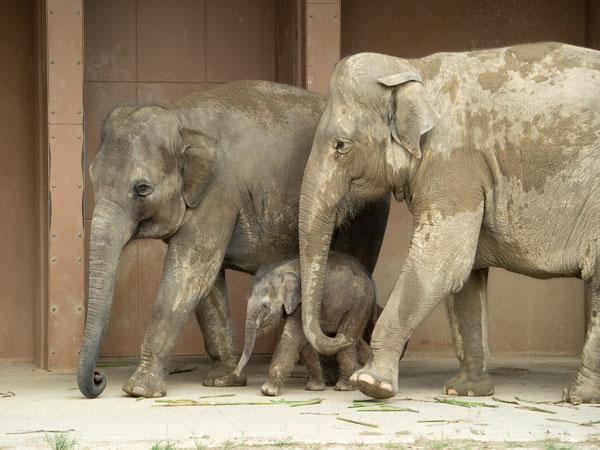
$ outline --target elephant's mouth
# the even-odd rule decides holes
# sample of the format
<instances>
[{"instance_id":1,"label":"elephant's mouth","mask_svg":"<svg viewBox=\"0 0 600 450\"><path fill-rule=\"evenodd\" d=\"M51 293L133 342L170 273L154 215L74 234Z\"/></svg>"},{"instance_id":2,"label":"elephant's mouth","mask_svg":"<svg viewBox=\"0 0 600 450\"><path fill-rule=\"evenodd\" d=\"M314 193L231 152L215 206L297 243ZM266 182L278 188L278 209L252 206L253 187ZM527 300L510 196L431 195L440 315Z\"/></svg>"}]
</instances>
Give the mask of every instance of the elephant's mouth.
<instances>
[{"instance_id":1,"label":"elephant's mouth","mask_svg":"<svg viewBox=\"0 0 600 450\"><path fill-rule=\"evenodd\" d=\"M183 199L176 215L174 214L164 220L159 214L155 214L149 217L144 217L138 224L135 236L137 238L158 239L165 240L169 238L177 232L184 222L186 209Z\"/></svg>"}]
</instances>

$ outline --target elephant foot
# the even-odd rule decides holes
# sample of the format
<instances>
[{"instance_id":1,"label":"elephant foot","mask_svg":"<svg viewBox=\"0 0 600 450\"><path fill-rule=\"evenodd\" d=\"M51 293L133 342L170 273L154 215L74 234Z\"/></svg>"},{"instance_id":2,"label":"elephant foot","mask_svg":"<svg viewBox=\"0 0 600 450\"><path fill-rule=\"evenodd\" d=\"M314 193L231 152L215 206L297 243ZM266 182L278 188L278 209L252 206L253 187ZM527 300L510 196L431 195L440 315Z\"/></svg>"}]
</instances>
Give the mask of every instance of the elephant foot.
<instances>
[{"instance_id":1,"label":"elephant foot","mask_svg":"<svg viewBox=\"0 0 600 450\"><path fill-rule=\"evenodd\" d=\"M443 390L444 394L455 396L491 396L494 392L494 385L490 375L486 372L475 374L477 375L470 374L465 370L460 370L457 374L445 383Z\"/></svg>"},{"instance_id":2,"label":"elephant foot","mask_svg":"<svg viewBox=\"0 0 600 450\"><path fill-rule=\"evenodd\" d=\"M209 387L232 387L245 386L247 383L246 375L242 372L239 376L234 374L235 366L227 365L220 361L215 361L209 372L204 379L202 385Z\"/></svg>"},{"instance_id":3,"label":"elephant foot","mask_svg":"<svg viewBox=\"0 0 600 450\"><path fill-rule=\"evenodd\" d=\"M261 387L261 391L263 395L268 396L278 396L282 390L283 384L281 381L275 381L267 380Z\"/></svg>"},{"instance_id":4,"label":"elephant foot","mask_svg":"<svg viewBox=\"0 0 600 450\"><path fill-rule=\"evenodd\" d=\"M325 389L325 385L324 381L320 379L318 380L313 380L309 379L305 386L305 389L309 391L322 391Z\"/></svg>"},{"instance_id":5,"label":"elephant foot","mask_svg":"<svg viewBox=\"0 0 600 450\"><path fill-rule=\"evenodd\" d=\"M563 400L575 405L583 403L600 403L600 377L594 374L589 370L582 368L577 375L569 387L563 390ZM585 375L586 371L589 375Z\"/></svg>"},{"instance_id":6,"label":"elephant foot","mask_svg":"<svg viewBox=\"0 0 600 450\"><path fill-rule=\"evenodd\" d=\"M349 381L348 379L344 378L340 378L337 382L335 386L335 390L338 391L351 391L356 389Z\"/></svg>"},{"instance_id":7,"label":"elephant foot","mask_svg":"<svg viewBox=\"0 0 600 450\"><path fill-rule=\"evenodd\" d=\"M397 361L387 363L378 363L375 359L369 364L355 372L350 379L350 383L355 386L364 394L375 399L385 399L393 397L397 394L398 386Z\"/></svg>"},{"instance_id":8,"label":"elephant foot","mask_svg":"<svg viewBox=\"0 0 600 450\"><path fill-rule=\"evenodd\" d=\"M122 390L129 395L133 397L146 397L151 398L162 397L166 395L167 388L166 373L162 368L153 369L138 367L135 373L124 383Z\"/></svg>"}]
</instances>

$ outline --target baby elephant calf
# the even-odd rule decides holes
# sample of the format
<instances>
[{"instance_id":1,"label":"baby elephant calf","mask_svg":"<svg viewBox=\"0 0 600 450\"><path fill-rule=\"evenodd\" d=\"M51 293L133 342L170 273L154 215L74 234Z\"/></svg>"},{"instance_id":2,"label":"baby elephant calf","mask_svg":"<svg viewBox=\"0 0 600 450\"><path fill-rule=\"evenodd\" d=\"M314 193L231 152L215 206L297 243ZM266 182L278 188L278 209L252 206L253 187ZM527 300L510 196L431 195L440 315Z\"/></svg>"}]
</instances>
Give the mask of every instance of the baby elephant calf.
<instances>
[{"instance_id":1,"label":"baby elephant calf","mask_svg":"<svg viewBox=\"0 0 600 450\"><path fill-rule=\"evenodd\" d=\"M275 396L279 395L285 379L290 373L299 358L307 368L309 378L306 386L306 390L324 390L324 385L319 356L306 339L303 332L300 303L300 277L299 258L264 267L256 273L247 309L244 350L235 373L240 373L250 358L257 335L261 329L269 329L278 324L279 320L284 316L285 320L282 334L270 364L268 380L262 385L261 390L264 395ZM340 332L357 343L337 353L340 374L335 390L350 390L349 378L366 360L370 359L370 347L361 337L375 303L375 289L372 279L357 260L347 255L334 252L330 252L328 260L328 271L325 283L321 317L321 327L329 336Z\"/></svg>"}]
</instances>

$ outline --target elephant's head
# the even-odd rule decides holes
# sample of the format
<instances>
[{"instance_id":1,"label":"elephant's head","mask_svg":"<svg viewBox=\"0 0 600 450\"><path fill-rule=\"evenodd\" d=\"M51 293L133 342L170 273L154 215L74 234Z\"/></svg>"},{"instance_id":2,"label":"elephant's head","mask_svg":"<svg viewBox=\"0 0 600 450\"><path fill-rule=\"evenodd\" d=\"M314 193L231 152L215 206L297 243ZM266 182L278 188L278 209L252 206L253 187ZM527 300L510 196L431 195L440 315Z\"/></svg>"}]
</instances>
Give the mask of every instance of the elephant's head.
<instances>
[{"instance_id":1,"label":"elephant's head","mask_svg":"<svg viewBox=\"0 0 600 450\"><path fill-rule=\"evenodd\" d=\"M310 156L306 167L301 191L299 221L300 260L301 264L303 325L306 338L322 354L333 354L350 344L342 334L330 339L320 329L321 304L328 252L335 223L341 222L358 205L392 190L397 200L403 199L409 171L422 157L421 147L423 137L435 126L438 116L421 81L419 71L406 60L383 55L365 53L346 58L338 64L330 82L326 106L317 128Z\"/></svg>"},{"instance_id":2,"label":"elephant's head","mask_svg":"<svg viewBox=\"0 0 600 450\"><path fill-rule=\"evenodd\" d=\"M300 288L299 277L297 272L287 270L282 266L264 274L259 271L256 276L247 305L247 311L245 331L245 343L242 355L235 372L238 376L246 365L252 353L258 333L262 330L267 330L277 326L284 313L290 315L296 310L300 302Z\"/></svg>"},{"instance_id":3,"label":"elephant's head","mask_svg":"<svg viewBox=\"0 0 600 450\"><path fill-rule=\"evenodd\" d=\"M86 397L93 398L102 392L106 383L105 376L94 369L110 315L117 268L122 250L131 238L166 238L176 232L183 222L186 208L193 208L200 200L202 192L212 173L216 155L213 139L199 132L182 127L178 117L171 111L160 107L148 106L144 107L118 107L110 114L103 128L101 147L90 168L90 174L95 196L94 212L91 225L88 303L83 345L80 355L78 382L80 390Z\"/></svg>"}]
</instances>

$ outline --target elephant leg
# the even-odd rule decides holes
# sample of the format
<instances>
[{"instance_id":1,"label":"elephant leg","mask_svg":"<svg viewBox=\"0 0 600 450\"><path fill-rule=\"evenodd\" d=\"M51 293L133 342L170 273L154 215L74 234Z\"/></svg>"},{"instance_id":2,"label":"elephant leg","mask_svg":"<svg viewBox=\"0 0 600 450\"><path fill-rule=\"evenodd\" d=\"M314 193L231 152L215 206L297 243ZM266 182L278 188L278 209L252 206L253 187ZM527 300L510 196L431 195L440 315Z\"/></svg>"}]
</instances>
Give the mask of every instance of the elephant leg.
<instances>
[{"instance_id":1,"label":"elephant leg","mask_svg":"<svg viewBox=\"0 0 600 450\"><path fill-rule=\"evenodd\" d=\"M337 358L339 365L339 376L335 386L335 390L342 391L354 390L356 388L351 385L349 380L353 373L360 368L358 361L358 348L363 341L362 334L372 311L372 306L374 303L374 298L370 301L358 302L351 310L347 312L342 322L338 328L337 333L341 333L356 340L356 344L349 347L341 351L337 354Z\"/></svg>"},{"instance_id":2,"label":"elephant leg","mask_svg":"<svg viewBox=\"0 0 600 450\"><path fill-rule=\"evenodd\" d=\"M308 372L308 380L306 384L306 390L313 391L320 391L324 390L325 386L322 369L318 354L310 344L304 339L304 341L300 351L300 359L306 367Z\"/></svg>"},{"instance_id":3,"label":"elephant leg","mask_svg":"<svg viewBox=\"0 0 600 450\"><path fill-rule=\"evenodd\" d=\"M563 394L563 399L573 404L588 403L600 403L600 278L596 278L590 283L591 301L591 307L587 333L583 350L580 369L568 388L564 389Z\"/></svg>"},{"instance_id":4,"label":"elephant leg","mask_svg":"<svg viewBox=\"0 0 600 450\"><path fill-rule=\"evenodd\" d=\"M246 376L242 374L236 377L233 373L237 363L237 356L234 349L233 334L233 329L227 295L224 269L221 269L215 283L206 299L198 303L195 312L196 318L203 334L206 350L212 362L212 367L203 381L203 386L214 386L221 387L246 385Z\"/></svg>"},{"instance_id":5,"label":"elephant leg","mask_svg":"<svg viewBox=\"0 0 600 450\"><path fill-rule=\"evenodd\" d=\"M276 396L280 394L284 381L290 374L299 358L300 350L305 338L303 333L299 313L288 317L285 323L281 337L271 361L267 381L261 386L261 391L264 395L271 396Z\"/></svg>"},{"instance_id":6,"label":"elephant leg","mask_svg":"<svg viewBox=\"0 0 600 450\"><path fill-rule=\"evenodd\" d=\"M444 393L451 395L485 396L494 394L494 387L491 378L487 371L488 352L487 333L487 269L473 271L461 290L457 293L448 297L447 302L448 312L456 354L460 364L460 368L457 374L445 383Z\"/></svg>"},{"instance_id":7,"label":"elephant leg","mask_svg":"<svg viewBox=\"0 0 600 450\"><path fill-rule=\"evenodd\" d=\"M146 331L142 345L140 362L136 371L124 385L123 390L131 396L158 397L166 394L166 361L177 341L184 325L200 301L204 301L211 291L220 271L225 253L235 222L235 209L221 207L222 215L213 214L224 202L220 199L216 198L211 201L205 199L197 216L201 223L195 223L193 218L185 225L194 229L193 236L200 236L193 241L191 231L180 232L170 239L163 267L163 273L151 321ZM223 217L228 210L232 217Z\"/></svg>"}]
</instances>

